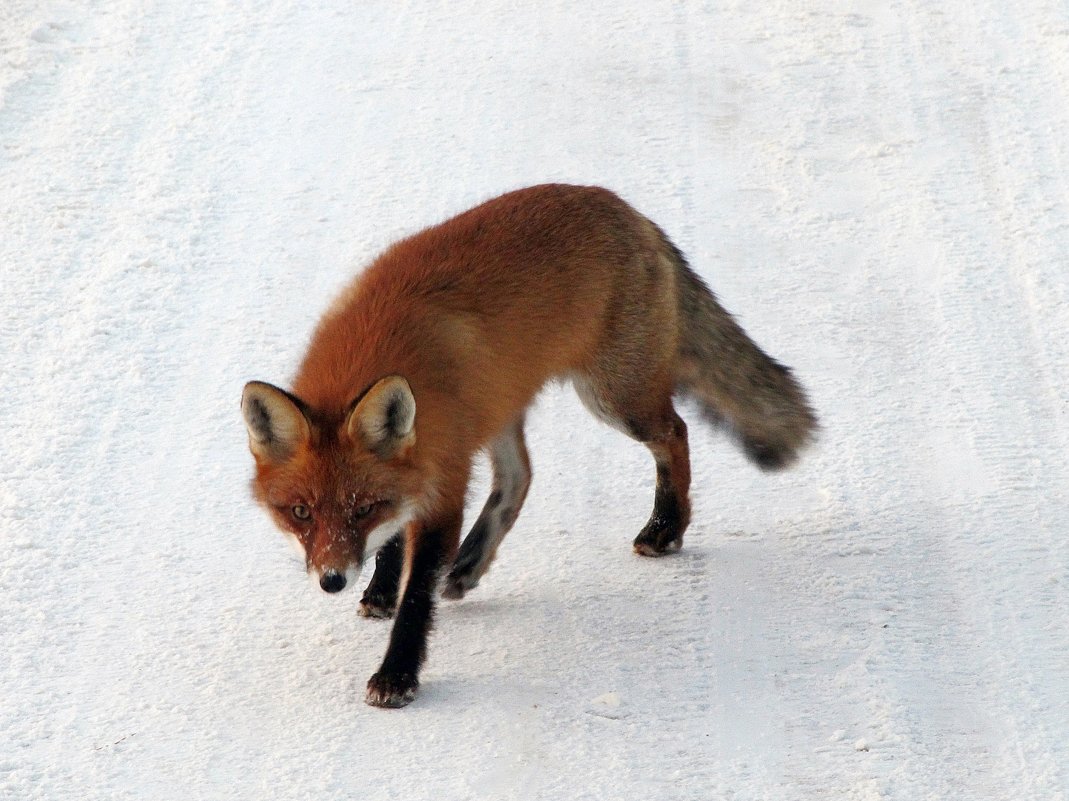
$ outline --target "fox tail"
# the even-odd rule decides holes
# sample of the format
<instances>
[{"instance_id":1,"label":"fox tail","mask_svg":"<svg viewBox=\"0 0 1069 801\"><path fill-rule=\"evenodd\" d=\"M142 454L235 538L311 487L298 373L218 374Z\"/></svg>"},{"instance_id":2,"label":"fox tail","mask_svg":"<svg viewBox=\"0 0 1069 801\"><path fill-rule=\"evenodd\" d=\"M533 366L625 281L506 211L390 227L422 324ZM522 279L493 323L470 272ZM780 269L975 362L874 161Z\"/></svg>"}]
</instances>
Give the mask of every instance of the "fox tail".
<instances>
[{"instance_id":1,"label":"fox tail","mask_svg":"<svg viewBox=\"0 0 1069 801\"><path fill-rule=\"evenodd\" d=\"M669 258L676 266L680 331L677 374L677 393L692 398L711 422L724 426L737 438L747 457L763 470L777 470L787 467L795 461L800 450L813 439L818 428L817 419L804 391L789 369L762 351L722 306L702 279L689 267L683 254L662 234Z\"/></svg>"}]
</instances>

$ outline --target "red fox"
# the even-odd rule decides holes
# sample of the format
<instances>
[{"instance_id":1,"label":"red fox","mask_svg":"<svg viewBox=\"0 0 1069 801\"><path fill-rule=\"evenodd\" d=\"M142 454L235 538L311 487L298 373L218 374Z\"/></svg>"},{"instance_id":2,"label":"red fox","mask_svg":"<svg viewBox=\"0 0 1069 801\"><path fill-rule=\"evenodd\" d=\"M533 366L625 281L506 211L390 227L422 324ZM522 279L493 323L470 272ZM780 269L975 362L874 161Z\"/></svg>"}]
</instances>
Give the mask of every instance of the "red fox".
<instances>
[{"instance_id":1,"label":"red fox","mask_svg":"<svg viewBox=\"0 0 1069 801\"><path fill-rule=\"evenodd\" d=\"M812 437L818 424L804 392L789 370L764 353L723 308L661 229L607 189L545 184L508 193L390 246L347 288L322 318L289 392L259 381L246 384L241 405L256 466L252 492L283 530L296 538L323 590L335 593L354 581L365 559L377 552L375 572L360 602L361 615L396 616L385 658L367 684L366 702L375 706L402 707L416 695L440 574L448 566L442 594L455 600L477 585L522 508L532 477L523 431L525 411L541 388L552 379L569 379L592 414L650 448L657 468L653 513L632 544L638 554L654 557L678 550L690 519L688 429L673 407L673 395L692 397L708 418L733 432L747 455L762 469L785 468ZM475 455L488 450L493 472L491 494L461 546L460 539L465 494Z\"/></svg>"}]
</instances>

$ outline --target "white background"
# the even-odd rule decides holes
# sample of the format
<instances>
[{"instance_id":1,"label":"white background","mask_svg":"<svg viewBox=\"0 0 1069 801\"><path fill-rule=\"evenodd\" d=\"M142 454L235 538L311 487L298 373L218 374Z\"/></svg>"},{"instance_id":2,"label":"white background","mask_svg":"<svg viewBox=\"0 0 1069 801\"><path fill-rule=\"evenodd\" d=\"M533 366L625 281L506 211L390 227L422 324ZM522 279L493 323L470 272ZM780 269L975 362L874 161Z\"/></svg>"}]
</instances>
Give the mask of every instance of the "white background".
<instances>
[{"instance_id":1,"label":"white background","mask_svg":"<svg viewBox=\"0 0 1069 801\"><path fill-rule=\"evenodd\" d=\"M1066 799L1069 775L1069 10L1060 2L812 2L541 3L296 0L7 0L0 12L0 797L7 799L788 799ZM246 491L251 465L237 403L245 380L289 381L318 315L348 278L390 241L507 189L550 180L608 185L665 228L760 345L797 370L823 419L823 438L792 473L763 476L691 413L695 516L680 556L646 561L629 549L651 506L655 470L646 450L589 418L569 389L548 389L529 418L535 479L525 511L483 584L460 604L443 604L417 702L401 712L366 708L362 688L384 650L389 625L356 617L357 589L332 598L309 586L299 562Z\"/></svg>"}]
</instances>

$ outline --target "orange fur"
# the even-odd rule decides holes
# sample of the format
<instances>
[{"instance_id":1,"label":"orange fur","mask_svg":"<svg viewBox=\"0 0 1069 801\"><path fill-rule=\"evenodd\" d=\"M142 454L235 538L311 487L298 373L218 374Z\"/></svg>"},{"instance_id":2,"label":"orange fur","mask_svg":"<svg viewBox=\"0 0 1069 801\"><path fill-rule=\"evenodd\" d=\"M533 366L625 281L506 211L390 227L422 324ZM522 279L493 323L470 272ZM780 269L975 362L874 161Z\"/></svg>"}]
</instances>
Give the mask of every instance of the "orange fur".
<instances>
[{"instance_id":1,"label":"orange fur","mask_svg":"<svg viewBox=\"0 0 1069 801\"><path fill-rule=\"evenodd\" d=\"M475 585L522 504L529 478L521 417L540 389L551 379L573 379L583 401L595 414L648 445L656 461L658 480L654 514L634 545L639 554L658 555L679 548L690 515L687 429L672 407L673 392L687 392L737 431L754 459L768 469L786 464L811 433L816 421L791 373L764 354L722 308L659 229L610 191L594 187L542 185L506 194L390 246L345 290L321 320L289 393L253 381L242 403L258 468L253 491L282 527L298 536L314 570L342 572L362 562L369 537L407 521L404 577L414 565L450 564L457 552L464 498L473 458L481 448L496 448L501 469L516 472L501 479L454 567L447 594L456 598ZM368 695L372 703L403 704L416 684L400 677L393 640L380 679ZM402 608L414 592L402 578Z\"/></svg>"},{"instance_id":2,"label":"orange fur","mask_svg":"<svg viewBox=\"0 0 1069 801\"><path fill-rule=\"evenodd\" d=\"M398 374L409 379L418 405L416 430L418 466L441 482L525 408L548 379L581 369L595 358L604 332L603 318L611 299L634 278L618 268L644 249L652 254L656 245L632 231L637 214L606 190L547 185L505 195L393 245L367 268L321 321L293 384L293 393L334 421L363 390L383 375Z\"/></svg>"}]
</instances>

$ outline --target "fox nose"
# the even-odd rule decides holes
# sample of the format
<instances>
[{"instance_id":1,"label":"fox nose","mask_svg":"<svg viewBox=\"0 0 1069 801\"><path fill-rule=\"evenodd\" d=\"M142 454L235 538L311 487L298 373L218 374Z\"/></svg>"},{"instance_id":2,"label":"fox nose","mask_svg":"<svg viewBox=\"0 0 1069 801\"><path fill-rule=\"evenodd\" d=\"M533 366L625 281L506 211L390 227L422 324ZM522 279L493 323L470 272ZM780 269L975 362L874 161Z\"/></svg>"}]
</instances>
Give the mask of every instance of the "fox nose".
<instances>
[{"instance_id":1,"label":"fox nose","mask_svg":"<svg viewBox=\"0 0 1069 801\"><path fill-rule=\"evenodd\" d=\"M346 579L345 575L331 569L324 572L320 578L320 585L323 590L328 593L336 593L342 590L346 585Z\"/></svg>"}]
</instances>

